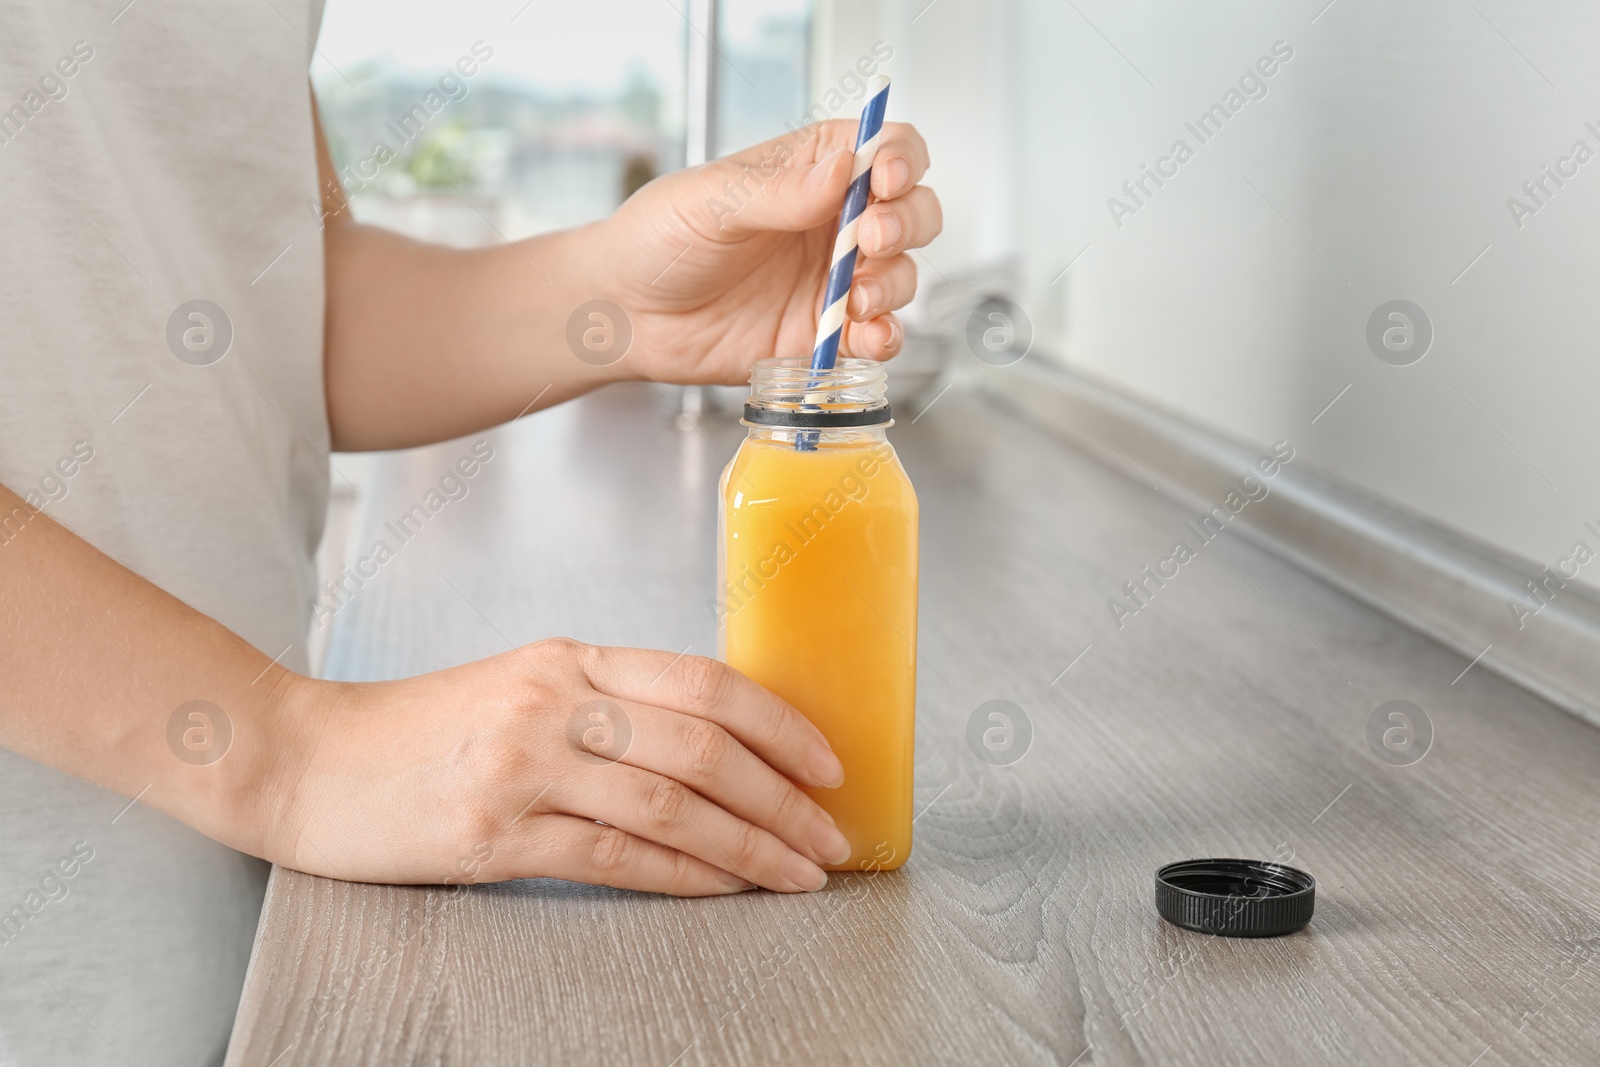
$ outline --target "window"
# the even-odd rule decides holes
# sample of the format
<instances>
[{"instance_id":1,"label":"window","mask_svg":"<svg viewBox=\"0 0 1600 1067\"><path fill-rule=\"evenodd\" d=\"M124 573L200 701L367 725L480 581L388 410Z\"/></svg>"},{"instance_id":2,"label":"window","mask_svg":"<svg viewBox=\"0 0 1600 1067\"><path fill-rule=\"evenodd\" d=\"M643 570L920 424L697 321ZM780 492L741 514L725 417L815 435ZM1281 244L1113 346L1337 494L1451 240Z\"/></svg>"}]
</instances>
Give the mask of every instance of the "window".
<instances>
[{"instance_id":1,"label":"window","mask_svg":"<svg viewBox=\"0 0 1600 1067\"><path fill-rule=\"evenodd\" d=\"M808 0L588 0L582 3L460 0L451 3L329 0L312 72L326 137L355 216L417 237L463 247L497 243L603 218L651 177L684 164L689 68L691 17L716 9L712 151L719 154L778 135L805 112L809 27Z\"/></svg>"},{"instance_id":2,"label":"window","mask_svg":"<svg viewBox=\"0 0 1600 1067\"><path fill-rule=\"evenodd\" d=\"M683 165L686 19L664 0L595 0L561 4L473 1L396 3L391 0L329 0L312 72L328 143L356 217L429 240L462 246L492 244L606 217L630 192L658 173Z\"/></svg>"},{"instance_id":3,"label":"window","mask_svg":"<svg viewBox=\"0 0 1600 1067\"><path fill-rule=\"evenodd\" d=\"M796 124L807 109L810 24L808 0L720 0L715 104L716 119L713 151L719 155L784 134L786 124Z\"/></svg>"}]
</instances>

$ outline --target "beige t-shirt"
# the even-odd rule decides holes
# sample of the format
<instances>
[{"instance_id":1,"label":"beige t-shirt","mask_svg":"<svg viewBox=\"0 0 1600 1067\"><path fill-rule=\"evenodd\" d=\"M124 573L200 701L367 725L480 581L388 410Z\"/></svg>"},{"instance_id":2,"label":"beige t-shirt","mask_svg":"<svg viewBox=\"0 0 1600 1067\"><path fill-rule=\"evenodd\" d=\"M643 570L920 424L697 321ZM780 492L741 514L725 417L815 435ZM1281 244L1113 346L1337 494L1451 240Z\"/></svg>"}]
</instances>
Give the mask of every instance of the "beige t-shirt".
<instances>
[{"instance_id":1,"label":"beige t-shirt","mask_svg":"<svg viewBox=\"0 0 1600 1067\"><path fill-rule=\"evenodd\" d=\"M326 501L328 432L322 382L323 266L308 68L322 0L0 0L0 481L104 552L293 668L306 669L306 627ZM0 1064L220 1064L258 919L267 868L142 805L0 750Z\"/></svg>"}]
</instances>

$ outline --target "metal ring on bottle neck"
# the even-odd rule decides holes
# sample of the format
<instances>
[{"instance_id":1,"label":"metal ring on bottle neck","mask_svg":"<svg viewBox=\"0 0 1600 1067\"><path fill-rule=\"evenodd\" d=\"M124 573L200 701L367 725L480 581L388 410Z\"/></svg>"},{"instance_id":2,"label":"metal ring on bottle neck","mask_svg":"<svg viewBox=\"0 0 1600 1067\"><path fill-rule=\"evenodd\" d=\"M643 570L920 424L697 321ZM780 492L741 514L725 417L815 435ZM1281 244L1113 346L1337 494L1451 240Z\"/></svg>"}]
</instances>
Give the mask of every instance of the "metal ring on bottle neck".
<instances>
[{"instance_id":1,"label":"metal ring on bottle neck","mask_svg":"<svg viewBox=\"0 0 1600 1067\"><path fill-rule=\"evenodd\" d=\"M744 407L744 420L752 424L787 428L820 429L854 428L887 424L890 420L890 406L886 403L873 408L850 410L806 410L760 406L747 402Z\"/></svg>"}]
</instances>

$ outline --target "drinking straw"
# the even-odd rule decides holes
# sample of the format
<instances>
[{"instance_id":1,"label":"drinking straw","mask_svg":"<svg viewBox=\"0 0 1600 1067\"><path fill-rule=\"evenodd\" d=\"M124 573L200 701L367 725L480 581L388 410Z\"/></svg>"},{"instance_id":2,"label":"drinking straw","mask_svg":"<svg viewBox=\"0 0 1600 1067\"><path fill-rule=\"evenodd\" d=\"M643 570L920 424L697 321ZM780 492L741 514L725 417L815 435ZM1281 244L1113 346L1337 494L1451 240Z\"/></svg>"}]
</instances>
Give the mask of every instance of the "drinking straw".
<instances>
[{"instance_id":1,"label":"drinking straw","mask_svg":"<svg viewBox=\"0 0 1600 1067\"><path fill-rule=\"evenodd\" d=\"M860 118L851 182L848 188L836 238L811 365L813 371L829 370L834 366L844 323L846 301L853 277L858 249L859 218L867 204L870 188L871 169L880 140L890 82L886 75L879 74L872 79Z\"/></svg>"},{"instance_id":2,"label":"drinking straw","mask_svg":"<svg viewBox=\"0 0 1600 1067\"><path fill-rule=\"evenodd\" d=\"M852 173L838 227L811 364L813 377L834 367L845 321L846 304L857 259L859 218L867 205L870 192L871 170L880 141L890 82L888 75L879 74L870 81L858 128ZM797 434L796 446L801 450L815 449L815 432Z\"/></svg>"}]
</instances>

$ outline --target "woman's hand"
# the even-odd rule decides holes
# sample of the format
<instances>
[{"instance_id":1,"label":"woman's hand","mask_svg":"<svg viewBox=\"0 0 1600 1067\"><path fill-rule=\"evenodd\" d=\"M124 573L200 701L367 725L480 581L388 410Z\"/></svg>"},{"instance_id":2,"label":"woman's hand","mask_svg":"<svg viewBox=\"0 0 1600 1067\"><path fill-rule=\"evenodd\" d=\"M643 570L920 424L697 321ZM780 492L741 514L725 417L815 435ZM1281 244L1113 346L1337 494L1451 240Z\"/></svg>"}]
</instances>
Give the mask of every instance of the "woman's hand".
<instances>
[{"instance_id":1,"label":"woman's hand","mask_svg":"<svg viewBox=\"0 0 1600 1067\"><path fill-rule=\"evenodd\" d=\"M774 356L805 356L811 353L839 217L851 173L856 122L834 121L803 129L703 166L668 174L644 187L598 228L592 276L630 317L634 335L631 349L618 368L642 379L687 383L744 383L753 361ZM942 210L933 190L918 184L930 164L926 144L912 126L892 122L884 125L870 183L875 200L860 217L859 252L839 354L883 360L899 352L905 334L893 311L909 302L916 291L917 269L909 250L927 245L942 229Z\"/></svg>"},{"instance_id":2,"label":"woman's hand","mask_svg":"<svg viewBox=\"0 0 1600 1067\"><path fill-rule=\"evenodd\" d=\"M591 646L557 638L453 669L395 682L351 684L295 679L287 688L272 747L287 754L262 792L266 858L311 873L357 881L424 883L551 877L682 895L724 894L758 886L783 892L815 891L827 882L819 863L843 862L850 848L828 815L793 783L835 788L844 771L819 731L796 710L719 661L661 652Z\"/></svg>"}]
</instances>

